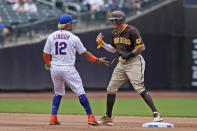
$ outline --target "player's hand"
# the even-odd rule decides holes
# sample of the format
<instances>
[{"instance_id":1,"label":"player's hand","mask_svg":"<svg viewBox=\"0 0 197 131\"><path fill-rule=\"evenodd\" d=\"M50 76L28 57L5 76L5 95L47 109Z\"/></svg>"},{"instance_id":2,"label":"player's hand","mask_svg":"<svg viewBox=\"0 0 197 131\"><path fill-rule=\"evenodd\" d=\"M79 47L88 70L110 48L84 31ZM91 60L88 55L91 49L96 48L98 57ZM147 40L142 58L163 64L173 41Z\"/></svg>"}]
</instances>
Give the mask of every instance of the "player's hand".
<instances>
[{"instance_id":1,"label":"player's hand","mask_svg":"<svg viewBox=\"0 0 197 131\"><path fill-rule=\"evenodd\" d=\"M110 65L109 61L104 60L107 58L105 57L100 57L102 58L97 58L96 62L97 64L101 64L105 66L109 66Z\"/></svg>"},{"instance_id":2,"label":"player's hand","mask_svg":"<svg viewBox=\"0 0 197 131\"><path fill-rule=\"evenodd\" d=\"M99 33L96 38L96 42L98 43L97 49L98 49L103 46L104 42L103 39L104 35L103 37L102 33Z\"/></svg>"},{"instance_id":3,"label":"player's hand","mask_svg":"<svg viewBox=\"0 0 197 131\"><path fill-rule=\"evenodd\" d=\"M126 62L131 58L136 56L132 53L134 52L131 52L127 53L123 55L120 56L118 61L124 63Z\"/></svg>"},{"instance_id":4,"label":"player's hand","mask_svg":"<svg viewBox=\"0 0 197 131\"><path fill-rule=\"evenodd\" d=\"M45 68L48 72L50 69L50 65L45 64Z\"/></svg>"}]
</instances>

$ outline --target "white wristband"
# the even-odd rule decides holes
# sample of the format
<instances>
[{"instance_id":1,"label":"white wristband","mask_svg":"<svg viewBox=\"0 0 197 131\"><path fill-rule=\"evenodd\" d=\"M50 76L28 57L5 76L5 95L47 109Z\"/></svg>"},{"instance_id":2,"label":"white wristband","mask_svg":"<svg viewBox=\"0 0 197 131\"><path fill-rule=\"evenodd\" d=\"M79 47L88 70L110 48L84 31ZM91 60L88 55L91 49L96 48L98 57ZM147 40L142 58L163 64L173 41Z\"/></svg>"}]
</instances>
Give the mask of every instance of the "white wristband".
<instances>
[{"instance_id":1,"label":"white wristband","mask_svg":"<svg viewBox=\"0 0 197 131\"><path fill-rule=\"evenodd\" d=\"M109 44L104 43L103 48L107 51L113 53L117 52L116 51L116 49Z\"/></svg>"}]
</instances>

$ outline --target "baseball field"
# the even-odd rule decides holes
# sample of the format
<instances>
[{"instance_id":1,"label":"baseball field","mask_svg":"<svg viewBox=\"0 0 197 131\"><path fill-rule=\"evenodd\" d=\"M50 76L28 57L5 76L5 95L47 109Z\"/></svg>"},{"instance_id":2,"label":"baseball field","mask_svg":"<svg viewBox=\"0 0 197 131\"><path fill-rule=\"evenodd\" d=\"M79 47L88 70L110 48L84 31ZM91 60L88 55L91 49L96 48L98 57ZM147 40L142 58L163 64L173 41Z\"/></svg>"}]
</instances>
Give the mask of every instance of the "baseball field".
<instances>
[{"instance_id":1,"label":"baseball field","mask_svg":"<svg viewBox=\"0 0 197 131\"><path fill-rule=\"evenodd\" d=\"M68 92L63 98L60 106L59 113L59 119L62 123L61 125L51 126L48 124L51 111L53 93L0 93L0 131L53 131L73 131L85 131L89 130L108 131L130 130L141 131L168 131L166 130L175 131L197 131L197 92L150 92L157 107L159 111L162 115L165 122L174 124L175 128L146 128L142 127L143 123L151 122L153 120L151 111L139 95L129 92L120 92L118 93L113 112L114 116L114 121L113 126L95 126L95 127L87 125L87 117L85 113L76 96L72 92ZM105 92L87 92L87 95L89 98L92 109L98 120L105 113L106 106L105 99L106 95Z\"/></svg>"}]
</instances>

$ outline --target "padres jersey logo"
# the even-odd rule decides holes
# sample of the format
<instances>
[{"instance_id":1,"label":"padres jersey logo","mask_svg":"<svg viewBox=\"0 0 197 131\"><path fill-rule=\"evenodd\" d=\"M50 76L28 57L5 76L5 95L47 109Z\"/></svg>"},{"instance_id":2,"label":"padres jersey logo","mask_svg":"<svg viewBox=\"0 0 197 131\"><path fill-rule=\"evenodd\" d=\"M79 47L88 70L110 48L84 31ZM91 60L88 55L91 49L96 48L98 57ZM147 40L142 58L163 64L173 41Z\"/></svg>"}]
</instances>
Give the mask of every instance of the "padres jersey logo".
<instances>
[{"instance_id":1,"label":"padres jersey logo","mask_svg":"<svg viewBox=\"0 0 197 131\"><path fill-rule=\"evenodd\" d=\"M136 39L136 43L139 44L141 44L142 41L141 38L137 38L139 39Z\"/></svg>"},{"instance_id":2,"label":"padres jersey logo","mask_svg":"<svg viewBox=\"0 0 197 131\"><path fill-rule=\"evenodd\" d=\"M120 44L131 45L131 41L129 39L122 37L116 37L118 38L114 38L114 44Z\"/></svg>"}]
</instances>

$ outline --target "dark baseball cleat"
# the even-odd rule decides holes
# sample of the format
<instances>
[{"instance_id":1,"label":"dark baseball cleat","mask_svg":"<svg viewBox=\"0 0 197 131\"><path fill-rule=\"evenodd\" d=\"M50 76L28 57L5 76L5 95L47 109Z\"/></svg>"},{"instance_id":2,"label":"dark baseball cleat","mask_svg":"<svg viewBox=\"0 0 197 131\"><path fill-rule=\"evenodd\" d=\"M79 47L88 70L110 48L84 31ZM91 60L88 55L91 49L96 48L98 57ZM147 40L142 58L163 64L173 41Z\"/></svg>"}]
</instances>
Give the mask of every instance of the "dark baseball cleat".
<instances>
[{"instance_id":1,"label":"dark baseball cleat","mask_svg":"<svg viewBox=\"0 0 197 131\"><path fill-rule=\"evenodd\" d=\"M155 112L153 114L154 120L153 118L153 122L162 122L163 120L163 119L160 114L161 113Z\"/></svg>"}]
</instances>

